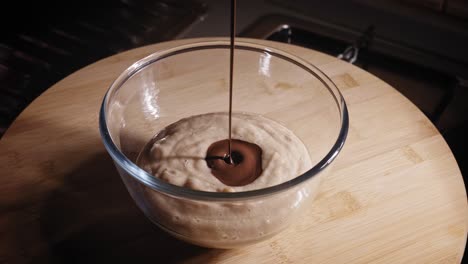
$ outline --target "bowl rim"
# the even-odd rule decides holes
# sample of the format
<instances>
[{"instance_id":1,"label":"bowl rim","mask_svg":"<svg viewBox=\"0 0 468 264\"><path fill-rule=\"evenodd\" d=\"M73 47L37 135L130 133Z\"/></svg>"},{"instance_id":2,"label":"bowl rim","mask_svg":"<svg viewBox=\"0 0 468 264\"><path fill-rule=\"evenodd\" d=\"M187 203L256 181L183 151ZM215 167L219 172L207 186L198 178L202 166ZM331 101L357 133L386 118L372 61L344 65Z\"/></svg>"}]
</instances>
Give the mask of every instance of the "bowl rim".
<instances>
[{"instance_id":1,"label":"bowl rim","mask_svg":"<svg viewBox=\"0 0 468 264\"><path fill-rule=\"evenodd\" d=\"M298 176L285 182L272 186L260 189L238 192L213 192L194 190L170 184L155 177L139 167L125 156L119 149L114 142L108 129L106 113L111 94L118 90L129 79L141 70L153 63L178 54L194 51L214 48L223 49L229 48L229 40L213 40L211 41L199 41L157 51L139 60L126 69L112 82L105 95L102 102L99 114L99 128L102 140L106 149L118 167L124 169L132 178L154 190L172 196L194 200L205 201L235 201L251 199L266 196L285 191L299 185L315 176L328 167L341 151L346 140L349 127L349 116L346 103L340 91L330 78L316 66L294 55L276 48L271 47L242 40L235 42L236 50L245 50L268 54L293 63L315 76L329 91L334 98L337 106L340 112L341 122L341 127L335 142L327 154L309 170Z\"/></svg>"}]
</instances>

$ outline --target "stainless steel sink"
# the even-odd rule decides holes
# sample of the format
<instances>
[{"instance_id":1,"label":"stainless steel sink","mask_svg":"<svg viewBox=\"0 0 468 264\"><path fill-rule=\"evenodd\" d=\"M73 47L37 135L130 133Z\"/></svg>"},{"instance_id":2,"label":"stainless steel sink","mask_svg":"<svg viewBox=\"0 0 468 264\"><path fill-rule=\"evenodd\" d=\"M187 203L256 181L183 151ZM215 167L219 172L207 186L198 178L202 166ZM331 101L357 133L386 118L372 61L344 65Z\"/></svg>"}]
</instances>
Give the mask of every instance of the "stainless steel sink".
<instances>
[{"instance_id":1,"label":"stainless steel sink","mask_svg":"<svg viewBox=\"0 0 468 264\"><path fill-rule=\"evenodd\" d=\"M348 55L345 51L356 50L353 63L389 83L412 101L443 131L447 130L465 121L466 117L462 115L453 115L448 116L445 112L452 100L454 94L459 89L463 89L466 84L463 80L468 78L468 65L433 53L407 46L403 43L388 40L380 36L378 29L371 24L367 29L360 31L340 25L317 19L304 20L289 16L281 15L267 15L259 19L240 34L244 37L261 38L298 45L320 51L333 56ZM353 58L353 54L348 57L348 62Z\"/></svg>"}]
</instances>

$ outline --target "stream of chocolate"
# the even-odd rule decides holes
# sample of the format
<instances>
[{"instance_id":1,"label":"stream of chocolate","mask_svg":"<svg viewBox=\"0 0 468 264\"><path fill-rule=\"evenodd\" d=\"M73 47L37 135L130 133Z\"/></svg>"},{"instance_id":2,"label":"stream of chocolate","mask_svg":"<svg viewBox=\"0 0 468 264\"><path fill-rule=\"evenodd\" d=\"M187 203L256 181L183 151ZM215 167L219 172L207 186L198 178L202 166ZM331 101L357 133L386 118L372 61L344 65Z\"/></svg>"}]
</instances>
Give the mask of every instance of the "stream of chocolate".
<instances>
[{"instance_id":1,"label":"stream of chocolate","mask_svg":"<svg viewBox=\"0 0 468 264\"><path fill-rule=\"evenodd\" d=\"M232 108L233 88L234 66L235 34L236 36L236 0L231 0L230 35L230 64L229 87L229 112L228 139L215 142L208 148L205 158L208 166L211 170L211 173L223 183L230 186L241 186L246 185L252 182L262 174L262 150L258 145L237 139L232 139Z\"/></svg>"},{"instance_id":2,"label":"stream of chocolate","mask_svg":"<svg viewBox=\"0 0 468 264\"><path fill-rule=\"evenodd\" d=\"M233 86L234 61L235 38L236 32L236 0L231 0L231 6L230 29L230 65L229 88L229 126L228 128L229 132L228 139L229 139L228 153L229 163L234 164L232 157L232 140L231 136L232 128L232 108Z\"/></svg>"}]
</instances>

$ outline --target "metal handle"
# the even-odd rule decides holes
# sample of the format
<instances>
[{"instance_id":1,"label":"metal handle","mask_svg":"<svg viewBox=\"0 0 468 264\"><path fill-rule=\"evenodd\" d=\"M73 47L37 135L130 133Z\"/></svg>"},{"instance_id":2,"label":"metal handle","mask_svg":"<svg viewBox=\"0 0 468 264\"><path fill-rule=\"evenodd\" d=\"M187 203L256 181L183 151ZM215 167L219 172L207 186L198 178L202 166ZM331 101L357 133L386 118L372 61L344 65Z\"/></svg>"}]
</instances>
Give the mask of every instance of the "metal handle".
<instances>
[{"instance_id":1,"label":"metal handle","mask_svg":"<svg viewBox=\"0 0 468 264\"><path fill-rule=\"evenodd\" d=\"M349 46L341 53L336 57L343 60L344 60L352 64L353 64L357 61L360 49L365 49L369 48L374 36L374 27L375 26L371 25L365 31L353 44Z\"/></svg>"}]
</instances>

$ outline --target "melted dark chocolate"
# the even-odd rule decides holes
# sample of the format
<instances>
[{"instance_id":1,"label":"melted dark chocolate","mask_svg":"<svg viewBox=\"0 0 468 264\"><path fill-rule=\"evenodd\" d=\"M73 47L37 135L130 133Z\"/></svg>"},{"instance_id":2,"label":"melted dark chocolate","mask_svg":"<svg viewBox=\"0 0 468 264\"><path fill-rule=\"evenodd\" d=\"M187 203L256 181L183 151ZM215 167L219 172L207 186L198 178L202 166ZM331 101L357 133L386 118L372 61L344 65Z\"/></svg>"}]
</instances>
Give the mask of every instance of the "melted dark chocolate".
<instances>
[{"instance_id":1,"label":"melted dark chocolate","mask_svg":"<svg viewBox=\"0 0 468 264\"><path fill-rule=\"evenodd\" d=\"M258 145L244 141L235 139L231 139L231 156L228 155L229 145L229 139L225 139L211 144L207 151L206 160L208 167L211 168L211 173L223 183L229 186L241 186L246 185L252 182L262 174L262 150Z\"/></svg>"}]
</instances>

